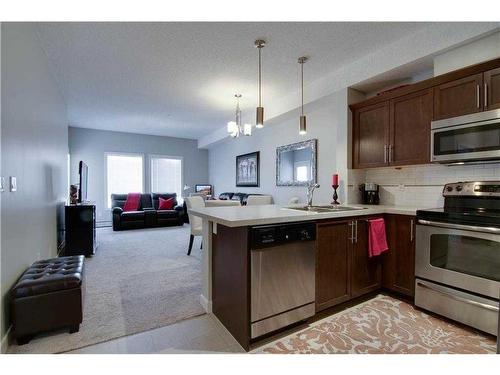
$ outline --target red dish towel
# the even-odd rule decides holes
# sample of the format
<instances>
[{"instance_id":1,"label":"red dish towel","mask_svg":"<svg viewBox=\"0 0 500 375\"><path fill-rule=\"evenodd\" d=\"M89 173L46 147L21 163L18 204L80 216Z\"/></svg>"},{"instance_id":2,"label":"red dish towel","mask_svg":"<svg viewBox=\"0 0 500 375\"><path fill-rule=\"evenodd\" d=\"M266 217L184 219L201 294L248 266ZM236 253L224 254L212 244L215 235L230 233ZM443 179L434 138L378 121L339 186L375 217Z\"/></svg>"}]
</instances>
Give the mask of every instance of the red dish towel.
<instances>
[{"instance_id":1,"label":"red dish towel","mask_svg":"<svg viewBox=\"0 0 500 375\"><path fill-rule=\"evenodd\" d=\"M384 252L388 250L388 247L386 238L385 223L383 217L382 218L369 220L369 244L368 253L369 257L377 256Z\"/></svg>"},{"instance_id":2,"label":"red dish towel","mask_svg":"<svg viewBox=\"0 0 500 375\"><path fill-rule=\"evenodd\" d=\"M125 202L123 210L124 212L131 211L137 211L139 207L141 197L141 193L128 193L126 202Z\"/></svg>"}]
</instances>

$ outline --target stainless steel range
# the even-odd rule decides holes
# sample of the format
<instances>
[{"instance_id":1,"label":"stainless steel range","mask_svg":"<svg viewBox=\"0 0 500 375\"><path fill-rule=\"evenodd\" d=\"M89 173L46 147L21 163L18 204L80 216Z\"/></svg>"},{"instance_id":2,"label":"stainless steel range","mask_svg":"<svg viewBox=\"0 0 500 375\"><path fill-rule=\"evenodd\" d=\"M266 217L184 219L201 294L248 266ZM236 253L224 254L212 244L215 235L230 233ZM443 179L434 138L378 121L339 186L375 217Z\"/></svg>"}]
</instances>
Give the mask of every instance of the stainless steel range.
<instances>
[{"instance_id":1,"label":"stainless steel range","mask_svg":"<svg viewBox=\"0 0 500 375\"><path fill-rule=\"evenodd\" d=\"M482 182L459 182L445 185L443 192L445 199L444 209L417 210L416 250L415 270L416 274L415 305L471 326L494 335L498 334L499 293L500 289L500 181L484 181Z\"/></svg>"}]
</instances>

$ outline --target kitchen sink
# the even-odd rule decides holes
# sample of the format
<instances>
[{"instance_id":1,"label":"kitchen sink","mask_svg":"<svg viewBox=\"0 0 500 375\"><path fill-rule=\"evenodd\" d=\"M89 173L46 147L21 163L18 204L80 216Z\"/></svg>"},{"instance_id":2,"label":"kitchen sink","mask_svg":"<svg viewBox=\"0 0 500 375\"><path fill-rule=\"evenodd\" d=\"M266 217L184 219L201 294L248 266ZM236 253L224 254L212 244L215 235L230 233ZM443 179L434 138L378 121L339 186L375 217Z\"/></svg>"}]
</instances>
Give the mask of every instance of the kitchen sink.
<instances>
[{"instance_id":1,"label":"kitchen sink","mask_svg":"<svg viewBox=\"0 0 500 375\"><path fill-rule=\"evenodd\" d=\"M349 211L362 210L366 208L362 207L351 207L347 206L329 205L322 205L316 206L312 205L314 206L306 206L288 207L285 208L289 209L309 212L323 213L324 212L338 212Z\"/></svg>"}]
</instances>

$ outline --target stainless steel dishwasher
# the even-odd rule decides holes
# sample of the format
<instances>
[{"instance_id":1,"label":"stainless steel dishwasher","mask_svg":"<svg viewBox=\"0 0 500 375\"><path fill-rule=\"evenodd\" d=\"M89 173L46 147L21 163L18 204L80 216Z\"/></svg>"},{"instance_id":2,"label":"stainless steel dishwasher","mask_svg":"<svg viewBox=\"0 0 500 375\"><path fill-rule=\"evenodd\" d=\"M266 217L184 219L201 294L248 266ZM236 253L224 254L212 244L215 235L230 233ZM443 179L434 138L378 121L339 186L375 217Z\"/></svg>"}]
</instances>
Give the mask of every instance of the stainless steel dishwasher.
<instances>
[{"instance_id":1,"label":"stainless steel dishwasher","mask_svg":"<svg viewBox=\"0 0 500 375\"><path fill-rule=\"evenodd\" d=\"M285 224L251 227L251 337L255 338L313 316L315 312L315 252L316 224L311 222L301 223Z\"/></svg>"}]
</instances>

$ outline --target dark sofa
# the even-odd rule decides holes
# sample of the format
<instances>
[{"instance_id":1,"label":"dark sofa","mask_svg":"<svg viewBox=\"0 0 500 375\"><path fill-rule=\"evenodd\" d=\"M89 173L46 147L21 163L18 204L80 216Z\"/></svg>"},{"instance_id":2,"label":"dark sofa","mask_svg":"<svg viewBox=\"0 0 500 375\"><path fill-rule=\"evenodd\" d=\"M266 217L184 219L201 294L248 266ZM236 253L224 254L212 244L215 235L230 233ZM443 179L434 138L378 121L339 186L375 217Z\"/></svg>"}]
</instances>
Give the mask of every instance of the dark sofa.
<instances>
[{"instance_id":1,"label":"dark sofa","mask_svg":"<svg viewBox=\"0 0 500 375\"><path fill-rule=\"evenodd\" d=\"M178 205L176 197L176 193L148 193L142 194L138 210L125 212L123 210L127 198L127 194L111 194L112 205L113 230L117 231L122 230L170 226L179 225L183 225L185 213L183 207ZM174 209L170 210L158 210L160 196L163 199L175 198Z\"/></svg>"},{"instance_id":2,"label":"dark sofa","mask_svg":"<svg viewBox=\"0 0 500 375\"><path fill-rule=\"evenodd\" d=\"M219 199L222 200L239 200L241 205L246 205L247 200L248 196L253 195L263 195L261 194L250 193L230 192L224 192L219 195Z\"/></svg>"}]
</instances>

